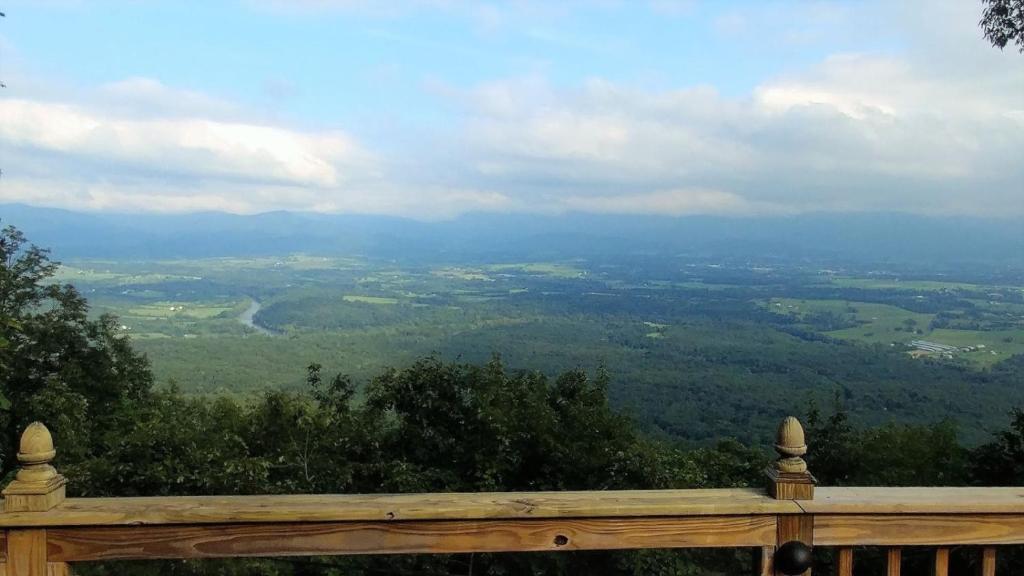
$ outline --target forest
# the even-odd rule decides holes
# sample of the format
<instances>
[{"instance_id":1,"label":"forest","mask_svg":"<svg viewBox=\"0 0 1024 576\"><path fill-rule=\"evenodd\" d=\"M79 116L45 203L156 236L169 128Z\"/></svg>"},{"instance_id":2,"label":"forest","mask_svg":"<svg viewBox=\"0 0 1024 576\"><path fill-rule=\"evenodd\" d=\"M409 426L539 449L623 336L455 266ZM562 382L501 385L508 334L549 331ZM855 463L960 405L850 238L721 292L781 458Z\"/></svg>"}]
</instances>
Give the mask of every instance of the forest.
<instances>
[{"instance_id":1,"label":"forest","mask_svg":"<svg viewBox=\"0 0 1024 576\"><path fill-rule=\"evenodd\" d=\"M611 406L630 415L646 435L705 447L729 436L754 445L767 442L778 419L815 403L824 407L840 395L857 425L876 426L892 421L925 424L956 418L963 441L974 446L1007 424L1008 406L1024 403L1019 359L1024 350L1024 280L1015 268L917 269L903 265L861 265L837 258L829 262L711 258L658 253L623 258L609 255L541 261L492 259L483 261L451 256L380 258L354 253L345 256L301 253L169 260L123 259L75 259L55 269L55 281L72 284L91 301L90 319L111 313L119 318L116 329L148 357L159 389L175 384L185 393L248 398L270 390L302 390L306 366L321 363L325 372L351 376L358 397L381 371L432 355L447 361L485 363L497 353L510 369L539 371L552 379L567 369L607 370ZM923 353L911 344L919 340L957 348L950 354Z\"/></svg>"},{"instance_id":2,"label":"forest","mask_svg":"<svg viewBox=\"0 0 1024 576\"><path fill-rule=\"evenodd\" d=\"M946 574L1024 574L1024 550L1008 492L980 487L1024 486L1024 109L1024 0L893 2L636 2L245 0L237 2L16 2L0 7L0 220L0 470L7 527L0 534L0 573L96 576L728 576L757 573ZM203 500L109 505L60 501L74 497L515 492L514 496L473 495L475 515L443 516L444 499L414 498L430 520L409 519L391 501L364 517L333 518L286 511L265 530L267 498L212 520ZM656 506L568 495L576 511L537 512L526 491L764 488L766 495L741 492L771 511L730 508L740 491L668 495ZM106 562L111 559L288 554L277 538L323 551L374 552L368 555ZM935 508L957 507L957 491L819 490L817 503L806 500L814 485L968 487L956 520ZM378 551L467 550L467 532L496 549L543 549L557 552L378 555ZM759 544L759 548L581 551L592 543L624 545ZM125 552L70 555L102 541ZM751 529L759 539L699 540ZM346 513L377 497L334 500ZM304 510L326 507L315 495ZM919 491L933 501L915 509ZM78 513L75 529L58 525Z\"/></svg>"},{"instance_id":3,"label":"forest","mask_svg":"<svg viewBox=\"0 0 1024 576\"><path fill-rule=\"evenodd\" d=\"M592 370L570 367L551 377L540 370L513 368L498 355L482 362L449 361L432 354L378 372L362 387L349 377L310 362L297 389L263 391L246 396L186 394L177 385L157 386L149 363L113 315L92 316L89 302L74 285L53 281L59 266L11 226L0 237L0 387L4 402L0 448L5 481L13 475L18 432L33 419L46 422L55 435L58 468L69 478L69 493L76 496L139 495L491 491L759 486L769 454L762 442L746 442L724 436L700 446L649 431L611 403L612 364ZM1005 426L977 442L964 445L954 418L926 424L890 421L873 427L852 423L848 399L837 393L825 403L806 403L801 411L810 440L809 466L825 485L1019 485L1024 482L1024 412L1004 403ZM750 556L743 552L649 551L612 553L515 554L133 563L83 566L84 574L465 574L531 574L627 574L730 574L749 569ZM1021 374L1019 355L986 374L991 382ZM713 400L692 395L679 400L698 407ZM965 567L977 560L967 553L953 560ZM895 357L884 365L896 382ZM909 555L908 566L924 566L924 559ZM1006 562L1019 563L1020 556L1008 553Z\"/></svg>"}]
</instances>

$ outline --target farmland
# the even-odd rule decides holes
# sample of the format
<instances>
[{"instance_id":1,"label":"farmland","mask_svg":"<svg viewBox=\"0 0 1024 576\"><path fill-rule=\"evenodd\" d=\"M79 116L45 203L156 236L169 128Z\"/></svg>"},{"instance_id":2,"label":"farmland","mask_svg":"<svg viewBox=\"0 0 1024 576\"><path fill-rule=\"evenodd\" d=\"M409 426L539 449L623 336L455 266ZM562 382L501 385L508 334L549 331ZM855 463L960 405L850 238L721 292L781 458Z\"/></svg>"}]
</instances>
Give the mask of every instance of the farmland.
<instances>
[{"instance_id":1,"label":"farmland","mask_svg":"<svg viewBox=\"0 0 1024 576\"><path fill-rule=\"evenodd\" d=\"M935 327L939 313L919 313L895 306L863 302L835 300L799 300L775 297L766 303L776 311L789 314L809 326L816 323L823 333L833 338L869 344L906 345L919 339L964 349L974 348L957 353L957 358L972 365L986 368L1018 354L1024 354L1024 326L1021 322L1020 309L997 302L975 302L970 305L972 311L998 311L1010 319L1002 329L983 327L953 329ZM823 318L834 322L834 326L822 326ZM1011 322L1016 317L1016 328Z\"/></svg>"},{"instance_id":2,"label":"farmland","mask_svg":"<svg viewBox=\"0 0 1024 576\"><path fill-rule=\"evenodd\" d=\"M1008 399L1024 400L1019 372L1001 369L1024 355L1024 292L1016 285L928 278L894 278L850 271L842 275L796 266L780 268L659 258L629 260L486 263L403 261L297 254L273 257L148 261L71 261L60 270L60 281L75 283L91 301L94 314L114 313L119 330L149 356L160 386L174 384L189 392L247 397L265 390L301 388L308 364L320 363L326 371L350 374L359 385L388 367L401 367L426 354L477 362L499 353L509 365L555 373L577 366L589 369L604 367L611 373L610 397L653 433L696 442L710 441L738 428L732 423L753 419L767 424L746 428L763 430L779 414L844 400L858 419L872 424L890 420L931 421L950 416L953 402L967 438L982 438L989 426L1003 423ZM910 341L925 340L973 351L911 357ZM254 326L243 323L248 310Z\"/></svg>"}]
</instances>

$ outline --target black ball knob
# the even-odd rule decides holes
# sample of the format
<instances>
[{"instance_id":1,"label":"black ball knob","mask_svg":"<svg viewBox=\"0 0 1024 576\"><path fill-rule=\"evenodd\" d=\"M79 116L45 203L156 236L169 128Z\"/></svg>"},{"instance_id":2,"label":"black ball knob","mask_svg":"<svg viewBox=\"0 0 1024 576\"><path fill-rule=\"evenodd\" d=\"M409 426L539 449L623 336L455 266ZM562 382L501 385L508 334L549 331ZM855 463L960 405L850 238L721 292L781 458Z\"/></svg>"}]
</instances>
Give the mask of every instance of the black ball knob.
<instances>
[{"instance_id":1,"label":"black ball knob","mask_svg":"<svg viewBox=\"0 0 1024 576\"><path fill-rule=\"evenodd\" d=\"M788 576L796 576L803 573L811 567L812 563L812 554L811 547L800 541L789 541L780 546L775 553L774 558L775 568L779 571Z\"/></svg>"}]
</instances>

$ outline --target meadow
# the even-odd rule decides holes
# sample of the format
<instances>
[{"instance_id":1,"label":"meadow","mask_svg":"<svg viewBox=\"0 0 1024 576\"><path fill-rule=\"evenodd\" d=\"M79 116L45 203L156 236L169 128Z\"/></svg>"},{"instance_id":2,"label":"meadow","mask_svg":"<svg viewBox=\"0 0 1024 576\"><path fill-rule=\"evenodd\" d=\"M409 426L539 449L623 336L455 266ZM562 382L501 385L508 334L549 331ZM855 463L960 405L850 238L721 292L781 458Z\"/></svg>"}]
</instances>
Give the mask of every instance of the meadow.
<instances>
[{"instance_id":1,"label":"meadow","mask_svg":"<svg viewBox=\"0 0 1024 576\"><path fill-rule=\"evenodd\" d=\"M387 368L405 366L426 354L479 363L498 353L508 365L556 374L574 367L609 370L611 400L654 434L702 444L732 434L759 443L744 430L768 430L779 415L840 401L865 425L891 421L931 422L955 415L967 439L982 440L988 431L1005 423L1008 403L1024 401L1020 370L1003 370L1024 357L1024 293L1019 286L918 278L884 278L852 271L842 276L805 266L769 267L650 257L618 261L490 262L423 262L295 254L274 257L149 261L73 261L61 268L59 281L75 283L90 299L94 314L115 313L119 330L149 357L160 386L176 385L189 393L248 397L266 390L301 388L309 364L321 364L327 373L348 373L360 386ZM985 346L946 357L912 357L908 343L922 339L958 347Z\"/></svg>"},{"instance_id":2,"label":"meadow","mask_svg":"<svg viewBox=\"0 0 1024 576\"><path fill-rule=\"evenodd\" d=\"M978 367L989 367L1017 355L1024 354L1024 325L1021 305L997 301L965 300L966 309L954 309L931 313L921 313L890 305L856 301L825 299L817 300L772 298L766 304L774 310L791 315L809 327L826 328L820 332L833 338L869 344L908 345L913 341L923 340L964 349L956 354L956 360ZM999 328L978 321L969 327L947 328L945 323L935 322L944 316L965 316L968 312L975 318L991 317L1000 319ZM935 287L938 283L917 282L915 290L950 290L948 286ZM847 327L832 329L821 324L827 321ZM1015 288L1001 288L1013 292Z\"/></svg>"}]
</instances>

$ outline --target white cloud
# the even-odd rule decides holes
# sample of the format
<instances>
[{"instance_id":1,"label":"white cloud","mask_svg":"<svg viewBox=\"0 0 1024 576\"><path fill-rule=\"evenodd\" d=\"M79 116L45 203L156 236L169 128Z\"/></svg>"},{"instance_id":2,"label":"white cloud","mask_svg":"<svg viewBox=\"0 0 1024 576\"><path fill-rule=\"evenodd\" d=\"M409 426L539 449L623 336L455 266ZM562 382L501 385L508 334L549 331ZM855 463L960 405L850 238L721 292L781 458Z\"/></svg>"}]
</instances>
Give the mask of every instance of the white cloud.
<instances>
[{"instance_id":1,"label":"white cloud","mask_svg":"<svg viewBox=\"0 0 1024 576\"><path fill-rule=\"evenodd\" d=\"M432 81L422 97L445 99L454 120L400 133L400 143L375 149L347 131L297 129L239 104L196 91L178 89L149 78L130 78L88 90L47 90L41 83L17 96L0 99L0 153L5 161L0 200L89 209L252 212L277 209L364 212L435 218L473 211L580 211L640 214L749 214L830 210L874 210L1024 216L1024 99L1024 69L1018 55L991 50L977 34L975 9L954 2L912 7L874 4L859 17L897 28L905 37L906 49L840 54L766 80L744 96L724 95L713 86L699 85L656 91L598 78L571 86L551 84L542 76L499 79L468 88ZM528 2L482 10L483 27L499 28L538 12L566 10ZM833 27L850 24L848 11L829 4L809 4L801 18ZM372 9L362 2L310 1L294 9ZM411 2L400 9L474 11L465 3ZM689 15L690 1L649 3L650 9ZM761 22L763 7L731 13L736 22ZM775 37L785 43L793 24L776 22ZM77 100L53 98L71 92Z\"/></svg>"},{"instance_id":2,"label":"white cloud","mask_svg":"<svg viewBox=\"0 0 1024 576\"><path fill-rule=\"evenodd\" d=\"M764 82L747 98L724 97L709 86L662 92L641 91L595 79L578 89L557 89L535 78L515 79L483 85L462 98L471 105L471 118L465 123L466 150L473 150L477 183L522 198L559 205L557 195L570 198L572 208L592 210L629 212L650 205L667 213L847 210L879 210L1024 216L1024 164L1019 155L1024 146L1024 102L1011 86L1024 87L1024 67L995 66L987 59L1002 57L995 52L981 55L985 65L936 70L911 55L902 58L862 54L836 55L807 70ZM663 190L715 190L714 202L688 194L668 195Z\"/></svg>"},{"instance_id":3,"label":"white cloud","mask_svg":"<svg viewBox=\"0 0 1024 576\"><path fill-rule=\"evenodd\" d=\"M345 133L301 131L264 122L217 119L217 115L239 116L240 109L196 93L174 91L152 81L136 79L104 89L86 105L14 98L0 99L0 155L6 160L0 202L18 202L85 210L180 212L215 210L246 214L270 210L302 210L394 214L428 219L453 216L468 210L492 211L514 209L514 202L503 194L485 189L425 181L387 172L388 164ZM113 114L125 100L132 103L126 115ZM118 98L102 98L113 90ZM175 103L174 94L186 95Z\"/></svg>"},{"instance_id":4,"label":"white cloud","mask_svg":"<svg viewBox=\"0 0 1024 576\"><path fill-rule=\"evenodd\" d=\"M335 186L343 179L345 165L365 161L367 155L345 134L305 134L271 126L216 121L200 118L158 118L141 120L112 117L71 105L12 99L0 100L0 136L7 145L91 159L102 162L197 178L220 178L290 183L317 186Z\"/></svg>"},{"instance_id":5,"label":"white cloud","mask_svg":"<svg viewBox=\"0 0 1024 576\"><path fill-rule=\"evenodd\" d=\"M151 117L155 116L198 117L225 119L239 118L247 113L239 105L192 90L174 89L152 78L140 77L133 77L99 86L91 103L122 116L132 116Z\"/></svg>"},{"instance_id":6,"label":"white cloud","mask_svg":"<svg viewBox=\"0 0 1024 576\"><path fill-rule=\"evenodd\" d=\"M39 205L86 211L143 212L178 213L205 211L221 211L235 213L256 213L266 208L254 202L248 190L228 189L219 188L215 191L194 190L187 193L177 187L161 186L152 182L128 181L124 180L43 178L18 176L7 181L0 192L0 201L11 200Z\"/></svg>"}]
</instances>

